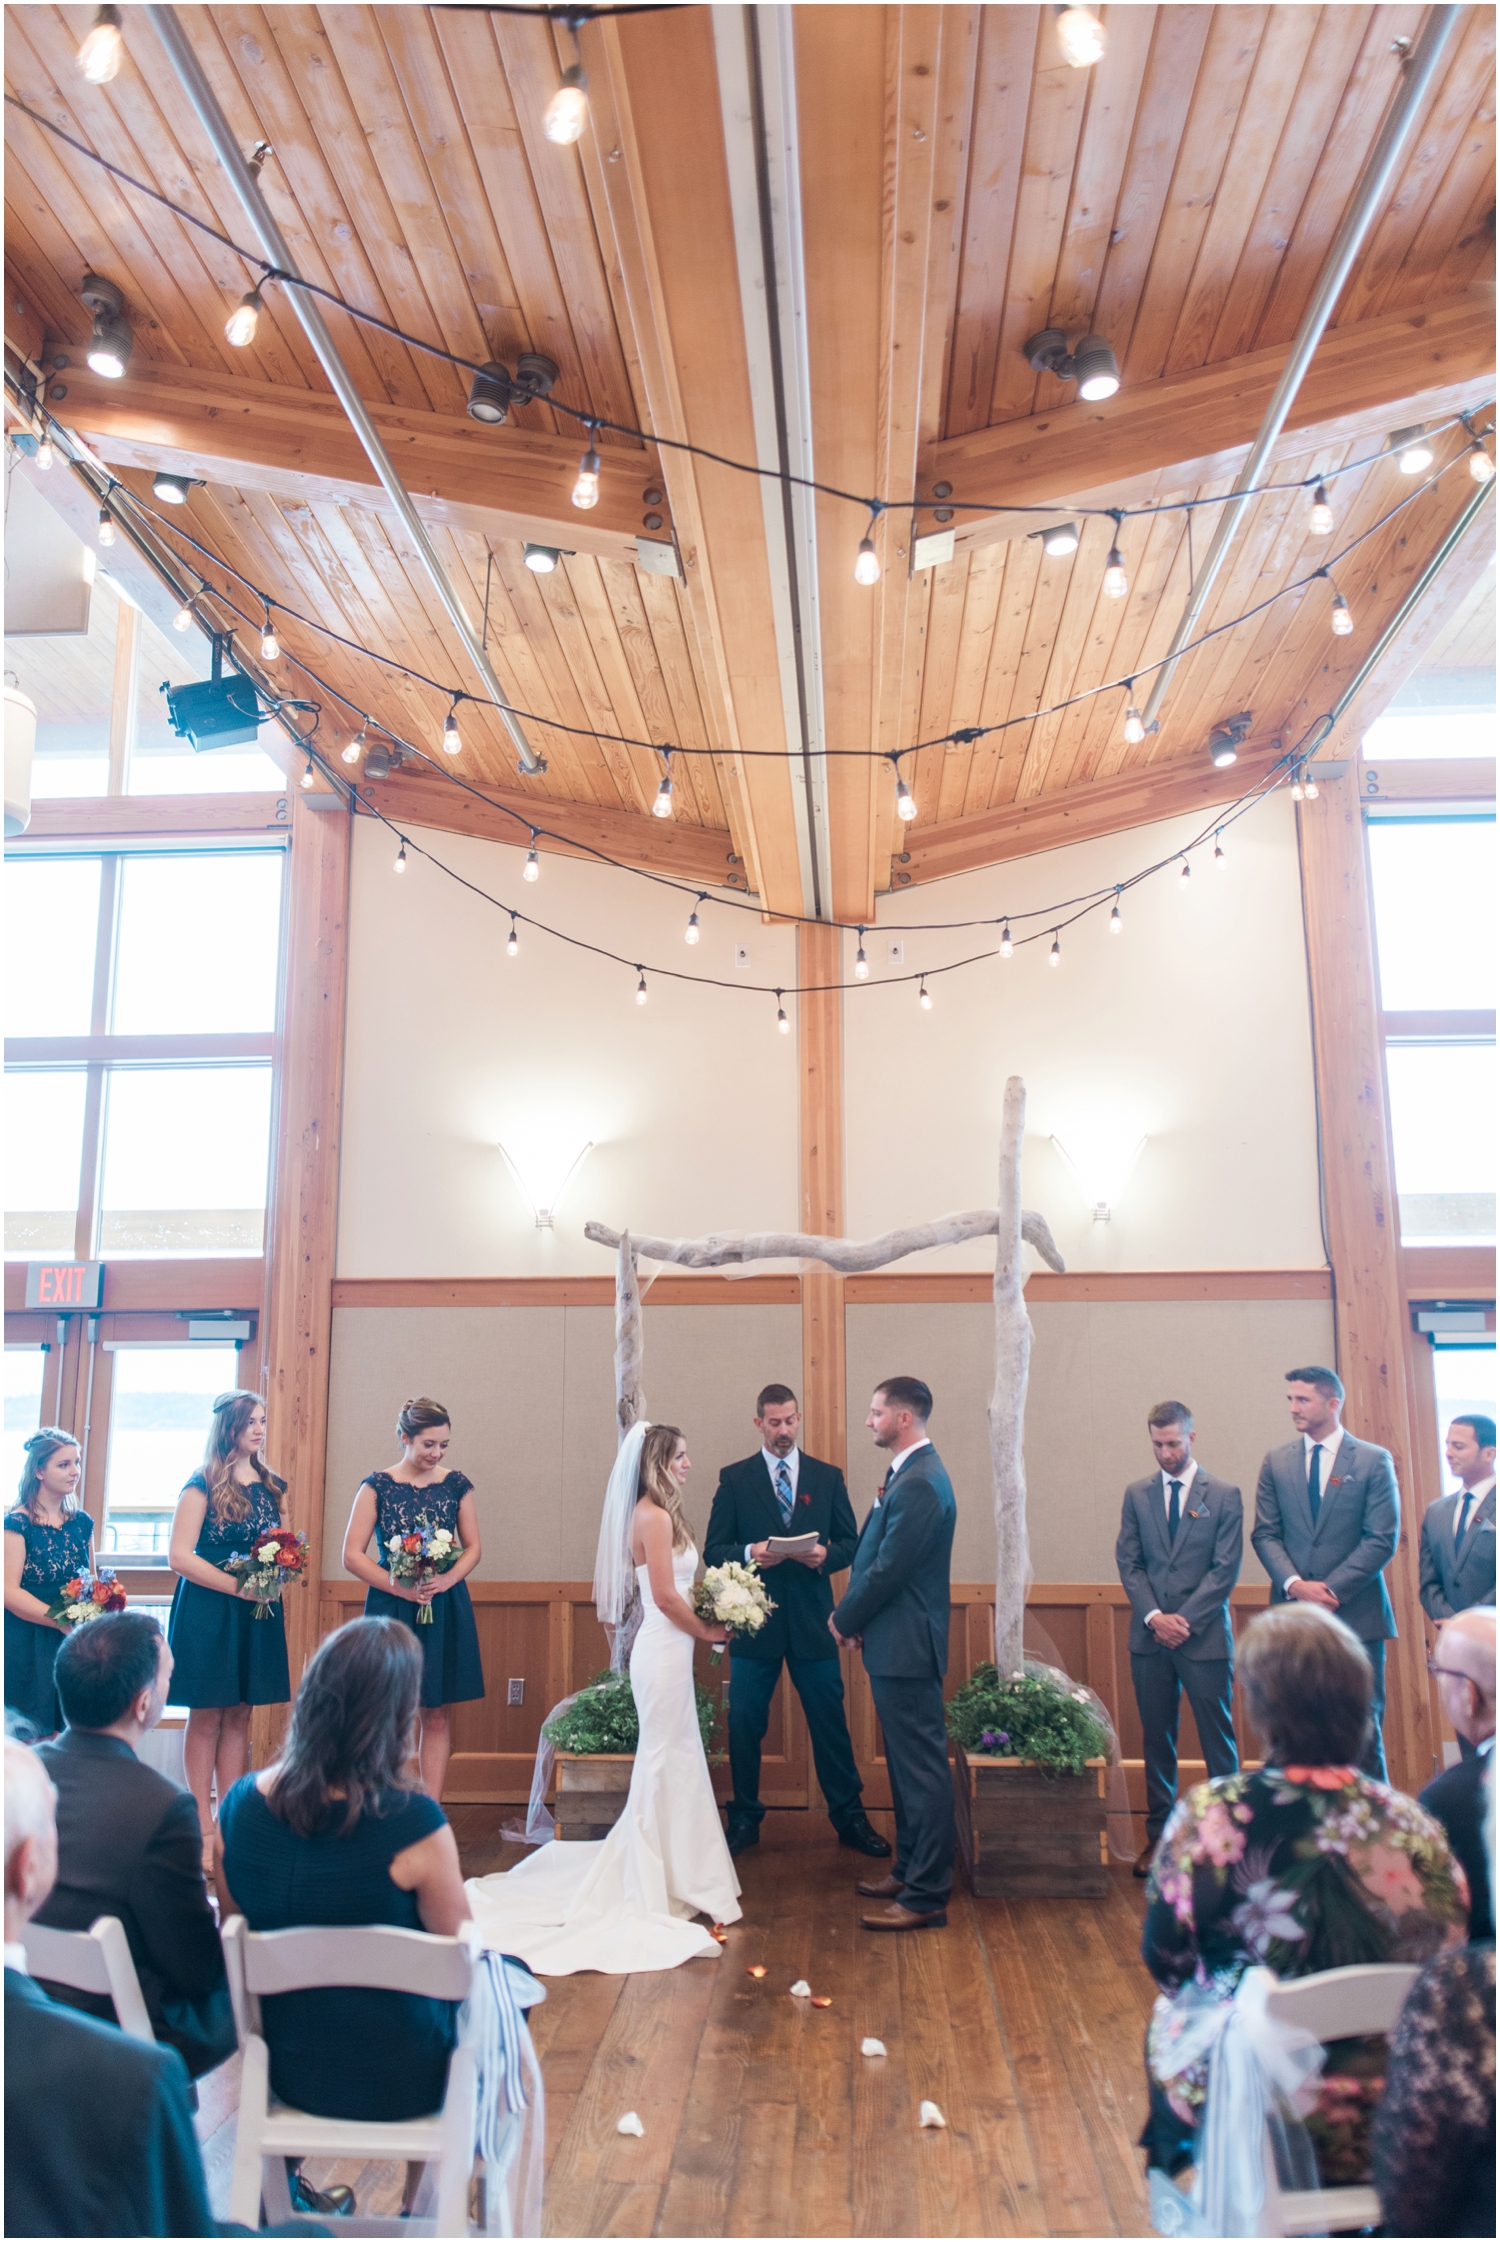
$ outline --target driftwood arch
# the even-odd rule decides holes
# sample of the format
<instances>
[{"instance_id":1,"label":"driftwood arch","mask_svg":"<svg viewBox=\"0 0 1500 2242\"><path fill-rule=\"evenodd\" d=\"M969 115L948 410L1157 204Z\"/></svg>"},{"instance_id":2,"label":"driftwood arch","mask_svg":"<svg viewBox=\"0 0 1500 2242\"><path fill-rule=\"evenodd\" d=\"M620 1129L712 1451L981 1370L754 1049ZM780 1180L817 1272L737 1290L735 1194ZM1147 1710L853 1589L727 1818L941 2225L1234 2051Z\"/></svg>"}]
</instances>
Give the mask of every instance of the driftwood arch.
<instances>
[{"instance_id":1,"label":"driftwood arch","mask_svg":"<svg viewBox=\"0 0 1500 2242\"><path fill-rule=\"evenodd\" d=\"M996 1237L994 1377L988 1411L996 1530L996 1659L1003 1673L1020 1669L1028 1555L1022 1431L1032 1333L1023 1298L1023 1246L1030 1243L1054 1271L1065 1267L1045 1219L1020 1204L1020 1158L1027 1096L1021 1078L1007 1080L1003 1106L996 1205L858 1242L801 1233L712 1233L699 1239L670 1239L615 1231L596 1221L585 1224L585 1236L616 1251L616 1407L620 1438L646 1413L642 1381L645 1348L638 1257L700 1269L786 1258L817 1260L844 1275L870 1271L921 1250L992 1235Z\"/></svg>"}]
</instances>

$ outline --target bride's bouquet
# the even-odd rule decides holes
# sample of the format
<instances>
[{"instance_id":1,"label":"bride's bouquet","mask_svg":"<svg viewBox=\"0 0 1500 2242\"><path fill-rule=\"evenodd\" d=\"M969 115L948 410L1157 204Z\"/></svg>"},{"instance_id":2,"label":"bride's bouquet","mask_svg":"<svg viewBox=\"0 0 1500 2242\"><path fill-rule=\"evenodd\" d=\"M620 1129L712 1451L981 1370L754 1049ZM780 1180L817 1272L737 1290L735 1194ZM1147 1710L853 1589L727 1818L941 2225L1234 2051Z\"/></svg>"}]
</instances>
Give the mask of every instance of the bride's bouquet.
<instances>
[{"instance_id":1,"label":"bride's bouquet","mask_svg":"<svg viewBox=\"0 0 1500 2242\"><path fill-rule=\"evenodd\" d=\"M709 1569L692 1590L692 1603L698 1616L725 1626L732 1636L748 1636L759 1632L776 1605L767 1595L757 1567L753 1563L731 1562ZM724 1646L715 1644L711 1651L711 1663L721 1663Z\"/></svg>"},{"instance_id":2,"label":"bride's bouquet","mask_svg":"<svg viewBox=\"0 0 1500 2242\"><path fill-rule=\"evenodd\" d=\"M390 1535L387 1544L388 1568L393 1584L424 1586L450 1568L464 1552L456 1535L446 1528L435 1527L427 1513L421 1513L411 1531ZM418 1606L417 1625L433 1625L435 1617L429 1602Z\"/></svg>"}]
</instances>

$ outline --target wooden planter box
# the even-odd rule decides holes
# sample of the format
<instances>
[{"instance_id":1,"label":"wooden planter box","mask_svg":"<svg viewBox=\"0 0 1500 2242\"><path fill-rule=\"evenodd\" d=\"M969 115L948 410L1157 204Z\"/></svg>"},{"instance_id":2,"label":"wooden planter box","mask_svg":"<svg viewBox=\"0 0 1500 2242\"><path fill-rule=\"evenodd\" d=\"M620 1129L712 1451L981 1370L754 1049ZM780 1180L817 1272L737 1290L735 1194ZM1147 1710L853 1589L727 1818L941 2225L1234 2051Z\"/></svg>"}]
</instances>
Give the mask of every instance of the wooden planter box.
<instances>
[{"instance_id":1,"label":"wooden planter box","mask_svg":"<svg viewBox=\"0 0 1500 2242\"><path fill-rule=\"evenodd\" d=\"M959 1851L973 1891L981 1896L1096 1898L1108 1893L1105 1777L1107 1762L1101 1758L1089 1760L1086 1774L1050 1776L1014 1758L969 1757L955 1742L953 1767Z\"/></svg>"},{"instance_id":2,"label":"wooden planter box","mask_svg":"<svg viewBox=\"0 0 1500 2242\"><path fill-rule=\"evenodd\" d=\"M576 1754L559 1750L555 1756L555 1836L559 1840L591 1841L605 1838L621 1814L629 1788L634 1762L634 1754Z\"/></svg>"}]
</instances>

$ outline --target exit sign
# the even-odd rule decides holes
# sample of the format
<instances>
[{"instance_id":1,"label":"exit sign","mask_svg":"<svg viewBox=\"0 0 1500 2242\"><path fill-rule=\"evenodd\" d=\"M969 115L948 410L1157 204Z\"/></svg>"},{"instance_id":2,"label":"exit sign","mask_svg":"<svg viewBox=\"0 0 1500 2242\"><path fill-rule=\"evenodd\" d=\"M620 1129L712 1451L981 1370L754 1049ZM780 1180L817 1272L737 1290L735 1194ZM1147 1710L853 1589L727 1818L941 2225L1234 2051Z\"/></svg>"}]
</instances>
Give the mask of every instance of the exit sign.
<instances>
[{"instance_id":1,"label":"exit sign","mask_svg":"<svg viewBox=\"0 0 1500 2242\"><path fill-rule=\"evenodd\" d=\"M63 1310L97 1309L102 1305L103 1263L82 1261L28 1261L25 1303L27 1307L48 1307Z\"/></svg>"}]
</instances>

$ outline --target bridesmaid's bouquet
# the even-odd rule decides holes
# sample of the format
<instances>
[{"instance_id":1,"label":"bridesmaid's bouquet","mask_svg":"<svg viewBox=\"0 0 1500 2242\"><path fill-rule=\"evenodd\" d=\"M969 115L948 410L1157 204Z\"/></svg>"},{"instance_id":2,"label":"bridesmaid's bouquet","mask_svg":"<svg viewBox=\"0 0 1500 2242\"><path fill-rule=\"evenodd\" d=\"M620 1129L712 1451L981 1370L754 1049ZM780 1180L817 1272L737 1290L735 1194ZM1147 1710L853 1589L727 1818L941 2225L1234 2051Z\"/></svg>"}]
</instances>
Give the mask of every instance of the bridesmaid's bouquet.
<instances>
[{"instance_id":1,"label":"bridesmaid's bouquet","mask_svg":"<svg viewBox=\"0 0 1500 2242\"><path fill-rule=\"evenodd\" d=\"M692 1603L699 1617L724 1625L732 1636L756 1634L777 1607L767 1595L758 1569L753 1563L729 1562L708 1570L692 1590ZM714 1644L710 1654L712 1664L722 1662L723 1645Z\"/></svg>"},{"instance_id":2,"label":"bridesmaid's bouquet","mask_svg":"<svg viewBox=\"0 0 1500 2242\"><path fill-rule=\"evenodd\" d=\"M223 1568L237 1577L237 1594L255 1601L254 1618L258 1621L269 1620L271 1604L281 1601L284 1586L305 1576L308 1559L307 1535L285 1528L276 1528L260 1540L251 1553L231 1557Z\"/></svg>"},{"instance_id":3,"label":"bridesmaid's bouquet","mask_svg":"<svg viewBox=\"0 0 1500 2242\"><path fill-rule=\"evenodd\" d=\"M100 1567L93 1573L81 1572L64 1583L57 1598L49 1607L48 1617L67 1631L109 1613L119 1612L127 1609L127 1596L113 1572Z\"/></svg>"},{"instance_id":4,"label":"bridesmaid's bouquet","mask_svg":"<svg viewBox=\"0 0 1500 2242\"><path fill-rule=\"evenodd\" d=\"M446 1572L463 1553L462 1545L455 1534L448 1529L434 1526L429 1516L422 1512L411 1531L391 1535L387 1540L388 1568L393 1584L422 1586ZM430 1602L418 1606L417 1625L433 1625L434 1617Z\"/></svg>"}]
</instances>

